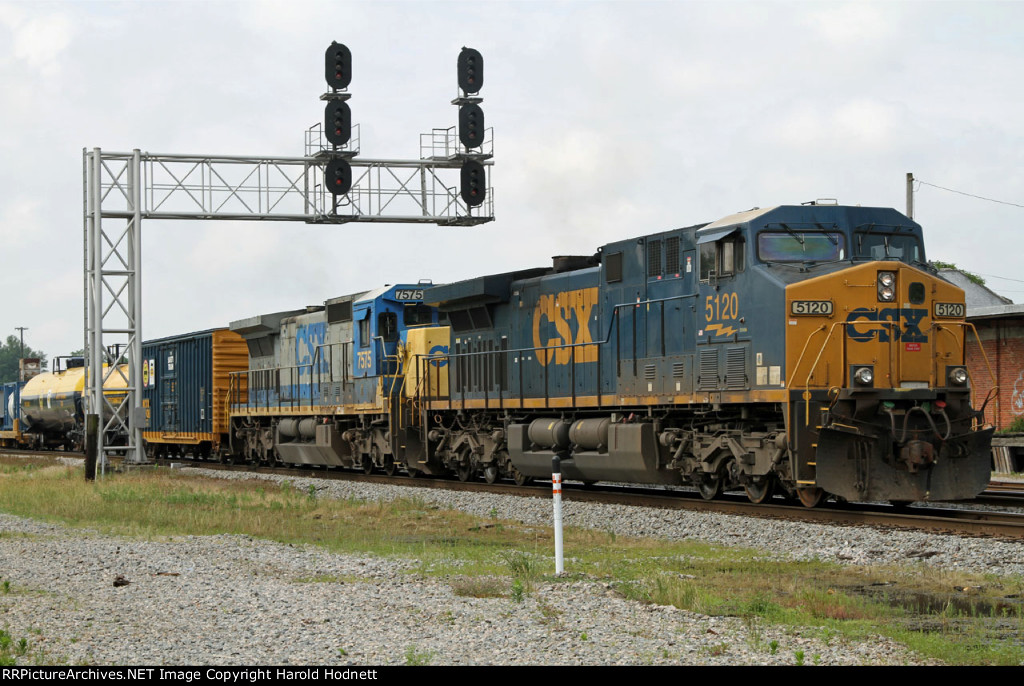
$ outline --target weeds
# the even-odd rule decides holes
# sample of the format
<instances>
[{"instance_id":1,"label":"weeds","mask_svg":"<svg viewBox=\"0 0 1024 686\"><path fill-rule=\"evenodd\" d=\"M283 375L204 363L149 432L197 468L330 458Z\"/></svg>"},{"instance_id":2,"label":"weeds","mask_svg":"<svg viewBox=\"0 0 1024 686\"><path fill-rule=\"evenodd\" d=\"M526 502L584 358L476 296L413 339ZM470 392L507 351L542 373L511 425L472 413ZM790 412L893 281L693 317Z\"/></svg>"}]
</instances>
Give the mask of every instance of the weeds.
<instances>
[{"instance_id":1,"label":"weeds","mask_svg":"<svg viewBox=\"0 0 1024 686\"><path fill-rule=\"evenodd\" d=\"M516 550L502 550L499 555L513 577L512 597L515 602L522 602L524 597L532 592L534 583L539 574L534 558L529 554Z\"/></svg>"},{"instance_id":2,"label":"weeds","mask_svg":"<svg viewBox=\"0 0 1024 686\"><path fill-rule=\"evenodd\" d=\"M423 666L427 665L431 662L435 655L434 651L424 650L420 650L411 644L405 651L405 666Z\"/></svg>"},{"instance_id":3,"label":"weeds","mask_svg":"<svg viewBox=\"0 0 1024 686\"><path fill-rule=\"evenodd\" d=\"M11 666L17 664L17 658L27 656L29 649L29 644L26 638L22 638L15 642L9 632L5 630L0 630L0 666Z\"/></svg>"},{"instance_id":4,"label":"weeds","mask_svg":"<svg viewBox=\"0 0 1024 686\"><path fill-rule=\"evenodd\" d=\"M452 582L451 586L454 593L459 596L479 598L496 597L501 597L505 595L503 581L492 577L465 577Z\"/></svg>"},{"instance_id":5,"label":"weeds","mask_svg":"<svg viewBox=\"0 0 1024 686\"><path fill-rule=\"evenodd\" d=\"M513 582L511 589L511 597L514 603L522 603L525 598L525 592L522 580L517 578Z\"/></svg>"},{"instance_id":6,"label":"weeds","mask_svg":"<svg viewBox=\"0 0 1024 686\"><path fill-rule=\"evenodd\" d=\"M546 624L550 624L557 623L563 611L543 601L538 602L538 608L541 614L542 622Z\"/></svg>"}]
</instances>

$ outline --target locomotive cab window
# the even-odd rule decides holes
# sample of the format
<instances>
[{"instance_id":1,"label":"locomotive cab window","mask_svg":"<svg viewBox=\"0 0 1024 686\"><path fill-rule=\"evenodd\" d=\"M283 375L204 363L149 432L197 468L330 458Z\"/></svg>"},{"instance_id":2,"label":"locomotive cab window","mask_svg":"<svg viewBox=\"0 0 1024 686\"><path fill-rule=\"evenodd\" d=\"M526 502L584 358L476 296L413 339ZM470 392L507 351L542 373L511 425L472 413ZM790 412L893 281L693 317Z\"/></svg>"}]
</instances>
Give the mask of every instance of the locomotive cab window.
<instances>
[{"instance_id":1,"label":"locomotive cab window","mask_svg":"<svg viewBox=\"0 0 1024 686\"><path fill-rule=\"evenodd\" d=\"M783 232L767 231L759 234L757 243L758 257L762 262L793 263L824 262L844 259L846 252L846 241L843 233L831 232L805 232L787 231Z\"/></svg>"},{"instance_id":2,"label":"locomotive cab window","mask_svg":"<svg viewBox=\"0 0 1024 686\"><path fill-rule=\"evenodd\" d=\"M873 260L879 260L894 259L906 262L923 262L924 258L918 238L910 235L900 235L883 233L857 232L854 238L854 247L856 256Z\"/></svg>"},{"instance_id":3,"label":"locomotive cab window","mask_svg":"<svg viewBox=\"0 0 1024 686\"><path fill-rule=\"evenodd\" d=\"M432 324L432 308L423 304L406 304L403 309L403 322L406 327L413 326Z\"/></svg>"},{"instance_id":4,"label":"locomotive cab window","mask_svg":"<svg viewBox=\"0 0 1024 686\"><path fill-rule=\"evenodd\" d=\"M359 343L360 347L369 347L370 343L370 329L369 314L368 310L365 314L363 319L359 320L358 324L359 334Z\"/></svg>"},{"instance_id":5,"label":"locomotive cab window","mask_svg":"<svg viewBox=\"0 0 1024 686\"><path fill-rule=\"evenodd\" d=\"M378 335L387 343L397 341L399 336L398 327L398 318L396 313L392 312L381 312L378 317Z\"/></svg>"},{"instance_id":6,"label":"locomotive cab window","mask_svg":"<svg viewBox=\"0 0 1024 686\"><path fill-rule=\"evenodd\" d=\"M700 279L703 281L710 280L712 273L719 277L730 276L744 270L745 250L745 244L743 238L738 235L732 235L714 242L707 242L700 244Z\"/></svg>"}]
</instances>

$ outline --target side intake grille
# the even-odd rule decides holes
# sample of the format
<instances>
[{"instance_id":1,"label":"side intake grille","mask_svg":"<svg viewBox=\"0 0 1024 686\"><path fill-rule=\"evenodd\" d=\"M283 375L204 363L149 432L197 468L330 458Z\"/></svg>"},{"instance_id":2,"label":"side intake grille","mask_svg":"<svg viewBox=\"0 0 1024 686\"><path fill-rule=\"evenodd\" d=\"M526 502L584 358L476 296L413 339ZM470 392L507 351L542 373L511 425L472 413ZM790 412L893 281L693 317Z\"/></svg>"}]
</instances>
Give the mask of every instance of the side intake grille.
<instances>
[{"instance_id":1,"label":"side intake grille","mask_svg":"<svg viewBox=\"0 0 1024 686\"><path fill-rule=\"evenodd\" d=\"M659 239L658 241L652 241L648 243L648 264L647 277L655 277L662 274L662 243Z\"/></svg>"},{"instance_id":2,"label":"side intake grille","mask_svg":"<svg viewBox=\"0 0 1024 686\"><path fill-rule=\"evenodd\" d=\"M644 366L644 376L645 380L652 380L656 379L656 365L650 364Z\"/></svg>"},{"instance_id":3,"label":"side intake grille","mask_svg":"<svg viewBox=\"0 0 1024 686\"><path fill-rule=\"evenodd\" d=\"M719 384L718 373L718 352L717 348L700 350L698 388L701 390L706 390L717 389Z\"/></svg>"},{"instance_id":4,"label":"side intake grille","mask_svg":"<svg viewBox=\"0 0 1024 686\"><path fill-rule=\"evenodd\" d=\"M683 378L685 371L685 364L681 362L673 363L672 370L672 378Z\"/></svg>"},{"instance_id":5,"label":"side intake grille","mask_svg":"<svg viewBox=\"0 0 1024 686\"><path fill-rule=\"evenodd\" d=\"M679 273L680 269L679 237L670 237L665 241L666 259L666 272L669 276Z\"/></svg>"},{"instance_id":6,"label":"side intake grille","mask_svg":"<svg viewBox=\"0 0 1024 686\"><path fill-rule=\"evenodd\" d=\"M729 348L726 353L726 388L732 390L747 388L746 365L746 350L743 348Z\"/></svg>"}]
</instances>

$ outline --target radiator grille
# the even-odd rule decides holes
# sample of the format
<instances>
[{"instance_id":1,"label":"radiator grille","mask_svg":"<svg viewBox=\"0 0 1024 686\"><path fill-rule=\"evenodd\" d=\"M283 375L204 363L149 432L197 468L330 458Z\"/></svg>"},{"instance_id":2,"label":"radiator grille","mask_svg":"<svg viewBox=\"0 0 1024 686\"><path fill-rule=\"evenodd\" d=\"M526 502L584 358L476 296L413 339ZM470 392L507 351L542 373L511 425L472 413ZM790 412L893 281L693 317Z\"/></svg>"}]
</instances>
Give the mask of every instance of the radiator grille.
<instances>
[{"instance_id":1,"label":"radiator grille","mask_svg":"<svg viewBox=\"0 0 1024 686\"><path fill-rule=\"evenodd\" d=\"M718 373L718 352L717 348L700 350L698 388L701 390L717 389L719 384Z\"/></svg>"},{"instance_id":2,"label":"radiator grille","mask_svg":"<svg viewBox=\"0 0 1024 686\"><path fill-rule=\"evenodd\" d=\"M746 365L746 352L745 348L729 348L726 353L726 387L731 390L747 388Z\"/></svg>"}]
</instances>

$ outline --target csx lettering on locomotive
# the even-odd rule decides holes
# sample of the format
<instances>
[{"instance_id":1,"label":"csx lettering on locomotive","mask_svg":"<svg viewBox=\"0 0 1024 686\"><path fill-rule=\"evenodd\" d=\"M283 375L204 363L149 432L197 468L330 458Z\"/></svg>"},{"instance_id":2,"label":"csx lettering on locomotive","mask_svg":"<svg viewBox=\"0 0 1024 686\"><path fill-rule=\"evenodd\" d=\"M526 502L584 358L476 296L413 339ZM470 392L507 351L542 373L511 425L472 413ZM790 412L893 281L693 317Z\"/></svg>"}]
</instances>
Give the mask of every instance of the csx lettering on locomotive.
<instances>
[{"instance_id":1,"label":"csx lettering on locomotive","mask_svg":"<svg viewBox=\"0 0 1024 686\"><path fill-rule=\"evenodd\" d=\"M575 362L597 362L597 347L588 344L593 341L589 327L592 311L597 302L598 289L594 287L551 294L541 295L533 314L533 342L535 347L550 349L538 351L537 359L544 366L553 360L554 364L565 365L575 356ZM552 326L556 336L549 336ZM549 334L548 338L544 341L543 334ZM575 322L575 335L571 325ZM584 347L567 347L579 344Z\"/></svg>"},{"instance_id":2,"label":"csx lettering on locomotive","mask_svg":"<svg viewBox=\"0 0 1024 686\"><path fill-rule=\"evenodd\" d=\"M927 316L929 310L920 308L886 308L879 310L867 308L858 308L851 311L846 322L862 321L879 322L892 322L894 326L872 327L861 330L854 325L849 327L849 336L853 341L862 342L873 340L881 342L887 342L891 340L920 343L927 342L928 337L920 328L922 319Z\"/></svg>"}]
</instances>

